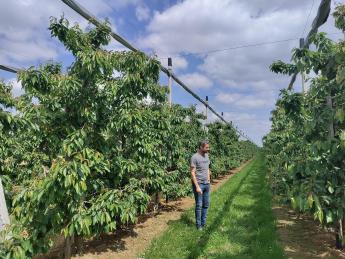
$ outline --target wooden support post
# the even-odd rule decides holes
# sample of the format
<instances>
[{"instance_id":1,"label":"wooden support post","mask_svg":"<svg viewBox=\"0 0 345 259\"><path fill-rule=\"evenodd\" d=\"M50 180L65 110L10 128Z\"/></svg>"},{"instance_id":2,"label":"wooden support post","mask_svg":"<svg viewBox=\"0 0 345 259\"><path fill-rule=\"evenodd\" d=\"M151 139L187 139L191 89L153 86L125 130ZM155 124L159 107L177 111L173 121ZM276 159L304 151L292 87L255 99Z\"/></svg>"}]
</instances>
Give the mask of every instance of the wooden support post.
<instances>
[{"instance_id":1,"label":"wooden support post","mask_svg":"<svg viewBox=\"0 0 345 259\"><path fill-rule=\"evenodd\" d=\"M343 249L344 245L343 242L344 238L343 231L343 219L339 219L337 223L338 224L336 234L336 247L339 249ZM331 141L335 136L334 126L333 119L332 119L329 125L329 140ZM329 95L326 97L326 101L327 107L328 107L332 110L333 110L333 106L332 97L333 96Z\"/></svg>"},{"instance_id":2,"label":"wooden support post","mask_svg":"<svg viewBox=\"0 0 345 259\"><path fill-rule=\"evenodd\" d=\"M169 79L168 83L169 91L169 103L170 109L172 106L172 59L170 56L168 59L168 69ZM159 205L160 195L158 192L156 195L156 199L155 203L156 203L154 207L154 211L159 209ZM172 160L172 153L170 149L169 151L170 169L173 165ZM166 203L168 203L168 195L166 192Z\"/></svg>"},{"instance_id":3,"label":"wooden support post","mask_svg":"<svg viewBox=\"0 0 345 259\"><path fill-rule=\"evenodd\" d=\"M169 105L171 108L172 104L172 60L170 56L168 59L168 68L169 80L168 84L169 90Z\"/></svg>"},{"instance_id":4,"label":"wooden support post","mask_svg":"<svg viewBox=\"0 0 345 259\"><path fill-rule=\"evenodd\" d=\"M208 96L206 96L205 101L207 105L205 105L205 115L206 117L205 122L203 126L204 130L204 132L207 132L208 129L206 125L208 122L208 105L207 107L208 103Z\"/></svg>"},{"instance_id":5,"label":"wooden support post","mask_svg":"<svg viewBox=\"0 0 345 259\"><path fill-rule=\"evenodd\" d=\"M304 71L301 72L302 82L302 92L304 93L306 92L305 85L305 75ZM300 47L301 49L304 48L304 38L300 38Z\"/></svg>"},{"instance_id":6,"label":"wooden support post","mask_svg":"<svg viewBox=\"0 0 345 259\"><path fill-rule=\"evenodd\" d=\"M205 106L206 110L205 114L206 116L206 122L207 124L208 116L208 108L209 107ZM208 103L208 96L206 96L206 100L205 98L207 105Z\"/></svg>"}]
</instances>

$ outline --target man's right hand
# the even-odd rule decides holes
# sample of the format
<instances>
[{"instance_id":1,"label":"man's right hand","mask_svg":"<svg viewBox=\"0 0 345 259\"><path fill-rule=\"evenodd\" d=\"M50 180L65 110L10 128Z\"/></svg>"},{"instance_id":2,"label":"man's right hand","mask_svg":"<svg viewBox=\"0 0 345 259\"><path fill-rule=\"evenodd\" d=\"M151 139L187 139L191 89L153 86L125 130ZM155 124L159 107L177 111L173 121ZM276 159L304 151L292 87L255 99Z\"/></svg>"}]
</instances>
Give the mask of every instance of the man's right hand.
<instances>
[{"instance_id":1,"label":"man's right hand","mask_svg":"<svg viewBox=\"0 0 345 259\"><path fill-rule=\"evenodd\" d=\"M202 191L200 187L198 185L196 188L196 192L202 194Z\"/></svg>"}]
</instances>

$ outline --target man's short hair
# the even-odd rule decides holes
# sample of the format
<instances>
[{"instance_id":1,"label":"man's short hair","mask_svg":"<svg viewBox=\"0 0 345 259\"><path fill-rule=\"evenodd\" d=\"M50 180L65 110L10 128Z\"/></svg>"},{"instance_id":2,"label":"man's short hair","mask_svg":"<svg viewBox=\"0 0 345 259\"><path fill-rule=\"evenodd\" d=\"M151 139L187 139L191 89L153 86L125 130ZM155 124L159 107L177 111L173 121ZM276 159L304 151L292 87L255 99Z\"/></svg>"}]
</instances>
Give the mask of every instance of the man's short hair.
<instances>
[{"instance_id":1,"label":"man's short hair","mask_svg":"<svg viewBox=\"0 0 345 259\"><path fill-rule=\"evenodd\" d=\"M199 142L199 146L197 147L202 148L206 145L209 144L209 141L207 140L203 140Z\"/></svg>"}]
</instances>

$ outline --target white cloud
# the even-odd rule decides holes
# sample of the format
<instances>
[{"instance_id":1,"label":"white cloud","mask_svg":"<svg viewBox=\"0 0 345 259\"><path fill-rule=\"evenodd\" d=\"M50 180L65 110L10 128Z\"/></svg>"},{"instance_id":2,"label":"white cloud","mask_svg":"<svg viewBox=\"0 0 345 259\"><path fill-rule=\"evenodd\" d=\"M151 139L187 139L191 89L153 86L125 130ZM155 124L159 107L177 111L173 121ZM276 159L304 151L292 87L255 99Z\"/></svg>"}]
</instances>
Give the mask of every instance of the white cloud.
<instances>
[{"instance_id":1,"label":"white cloud","mask_svg":"<svg viewBox=\"0 0 345 259\"><path fill-rule=\"evenodd\" d=\"M179 71L185 70L188 66L188 62L187 59L182 57L177 56L172 58L172 68L175 73ZM157 58L161 63L163 66L168 67L168 58L166 58L170 55L166 55L168 56L166 57L157 56Z\"/></svg>"},{"instance_id":2,"label":"white cloud","mask_svg":"<svg viewBox=\"0 0 345 259\"><path fill-rule=\"evenodd\" d=\"M223 113L223 117L228 123L232 122L232 124L237 130L241 131L250 138L257 144L261 145L261 137L266 134L267 134L270 128L271 123L267 120L265 120L265 116L259 115L252 113L243 112L239 111L226 111ZM213 122L220 119L216 115L208 111L208 119L201 122L204 124ZM205 115L206 111L205 105L200 104L196 105L196 111Z\"/></svg>"},{"instance_id":3,"label":"white cloud","mask_svg":"<svg viewBox=\"0 0 345 259\"><path fill-rule=\"evenodd\" d=\"M141 0L118 0L114 1L106 1L107 3L108 4L112 6L112 7L116 9L120 9L131 5L136 5L142 3L140 2L144 2ZM97 1L98 2L94 1L91 1L97 3L99 2Z\"/></svg>"},{"instance_id":4,"label":"white cloud","mask_svg":"<svg viewBox=\"0 0 345 259\"><path fill-rule=\"evenodd\" d=\"M238 123L251 121L255 119L255 115L253 113L237 112L224 112L224 118L229 121L233 121L236 125Z\"/></svg>"},{"instance_id":5,"label":"white cloud","mask_svg":"<svg viewBox=\"0 0 345 259\"><path fill-rule=\"evenodd\" d=\"M265 119L265 116L255 114L251 113L236 111L232 111L230 112L224 112L224 119L229 122L232 122L233 126L240 131L241 131L256 143L256 144L260 145L262 144L261 137L268 133L270 128L271 122ZM213 114L210 114L209 122L215 121L219 119Z\"/></svg>"},{"instance_id":6,"label":"white cloud","mask_svg":"<svg viewBox=\"0 0 345 259\"><path fill-rule=\"evenodd\" d=\"M12 93L15 97L17 97L23 94L24 94L24 89L23 91L22 85L20 81L17 81L17 79L13 79L15 80L11 80L12 86L13 86Z\"/></svg>"},{"instance_id":7,"label":"white cloud","mask_svg":"<svg viewBox=\"0 0 345 259\"><path fill-rule=\"evenodd\" d=\"M36 42L32 41L23 42L22 40L15 41L15 42L7 40L2 40L2 45L5 49L0 51L1 52L0 56L6 60L12 59L17 61L28 62L35 60L49 60L56 59L58 55L58 47L43 39L38 45Z\"/></svg>"},{"instance_id":8,"label":"white cloud","mask_svg":"<svg viewBox=\"0 0 345 259\"><path fill-rule=\"evenodd\" d=\"M118 42L113 39L111 39L110 43L108 45L104 46L104 49L110 51L128 51L128 48L124 47L121 43Z\"/></svg>"},{"instance_id":9,"label":"white cloud","mask_svg":"<svg viewBox=\"0 0 345 259\"><path fill-rule=\"evenodd\" d=\"M150 16L150 9L145 5L139 5L141 6L137 6L135 12L136 16L139 21L145 21L149 20Z\"/></svg>"},{"instance_id":10,"label":"white cloud","mask_svg":"<svg viewBox=\"0 0 345 259\"><path fill-rule=\"evenodd\" d=\"M205 106L203 104L199 103L197 104L196 105L196 112L199 113L205 114Z\"/></svg>"},{"instance_id":11,"label":"white cloud","mask_svg":"<svg viewBox=\"0 0 345 259\"><path fill-rule=\"evenodd\" d=\"M166 52L198 52L213 49L223 48L253 41L256 42L259 40L264 41L296 36L296 29L301 27L301 22L305 20L305 12L302 8L294 11L283 9L265 14L257 18L253 18L251 13L248 7L254 5L252 2L245 4L240 1L230 0L220 0L216 1L202 0L191 0L182 2L168 9L161 13L156 12L148 27L149 35L143 39L142 44L147 47L151 47Z\"/></svg>"},{"instance_id":12,"label":"white cloud","mask_svg":"<svg viewBox=\"0 0 345 259\"><path fill-rule=\"evenodd\" d=\"M188 67L188 63L187 59L186 59L182 57L176 57L172 58L172 60L173 69L176 73L177 70L183 70L187 68Z\"/></svg>"},{"instance_id":13,"label":"white cloud","mask_svg":"<svg viewBox=\"0 0 345 259\"><path fill-rule=\"evenodd\" d=\"M71 24L78 23L84 29L88 26L88 22L61 1L53 1L27 0L12 1L0 0L0 42L1 48L0 55L0 59L3 63L15 66L27 66L38 62L43 62L52 59L58 59L60 55L66 53L61 43L56 39L52 39L48 30L50 17L59 17L63 15L69 20ZM93 13L97 17L101 19L105 18L113 12L113 8L119 9L131 4L137 3L139 0L130 0L114 1L110 3L104 0L96 1L79 0L78 2ZM116 30L115 22L110 18L113 29Z\"/></svg>"},{"instance_id":14,"label":"white cloud","mask_svg":"<svg viewBox=\"0 0 345 259\"><path fill-rule=\"evenodd\" d=\"M147 27L148 35L139 41L142 47L154 49L157 53L191 53L206 52L210 50L218 50L236 46L260 43L300 37L304 27L311 6L309 0L283 0L275 4L267 0L250 1L222 0L215 1L205 0L191 0L181 2L161 12L156 12ZM282 85L286 87L288 78L273 74L269 70L269 66L274 60L279 59L289 61L291 56L291 49L298 46L298 39L296 40L264 45L198 55L202 62L198 69L219 85L237 89L259 91L276 89L276 92ZM329 23L323 26L321 30L332 30L332 16ZM308 24L310 24L317 7L314 11Z\"/></svg>"},{"instance_id":15,"label":"white cloud","mask_svg":"<svg viewBox=\"0 0 345 259\"><path fill-rule=\"evenodd\" d=\"M216 96L216 100L220 102L221 103L230 105L230 107L232 107L244 109L254 109L268 107L272 106L272 103L274 100L272 95L252 95L248 94L230 93L221 93Z\"/></svg>"},{"instance_id":16,"label":"white cloud","mask_svg":"<svg viewBox=\"0 0 345 259\"><path fill-rule=\"evenodd\" d=\"M13 78L6 80L5 83L12 85L12 95L15 97L17 97L25 93L24 92L24 91L22 87L21 82L16 79L17 78Z\"/></svg>"},{"instance_id":17,"label":"white cloud","mask_svg":"<svg viewBox=\"0 0 345 259\"><path fill-rule=\"evenodd\" d=\"M178 77L188 86L194 89L210 89L213 84L211 80L207 77L199 73L192 73L188 74L185 74Z\"/></svg>"},{"instance_id":18,"label":"white cloud","mask_svg":"<svg viewBox=\"0 0 345 259\"><path fill-rule=\"evenodd\" d=\"M254 114L253 122L241 125L244 131L252 132L256 139L260 139L269 129L269 112L273 108L280 89L288 86L289 76L277 75L269 71L269 65L274 61L279 59L289 62L292 48L297 47L311 6L311 0L283 0L279 1L259 0L255 1L249 0L238 1L234 0L190 0L180 2L161 12L155 12L147 28L148 34L138 41L143 48L151 48L165 56L167 52L172 54L205 53L196 55L197 60L202 61L196 68L197 72L212 81L215 86L211 89L220 94L216 97L217 103L212 103L217 110L225 110L229 109L236 113ZM297 39L290 41L256 46L209 53L210 50L217 50L246 45L283 40L284 39ZM334 22L331 16L328 23L321 28L322 31L334 32ZM316 13L318 5L317 1L307 24L307 32ZM297 90L300 86L300 79L294 84ZM193 63L189 60L191 68Z\"/></svg>"}]
</instances>

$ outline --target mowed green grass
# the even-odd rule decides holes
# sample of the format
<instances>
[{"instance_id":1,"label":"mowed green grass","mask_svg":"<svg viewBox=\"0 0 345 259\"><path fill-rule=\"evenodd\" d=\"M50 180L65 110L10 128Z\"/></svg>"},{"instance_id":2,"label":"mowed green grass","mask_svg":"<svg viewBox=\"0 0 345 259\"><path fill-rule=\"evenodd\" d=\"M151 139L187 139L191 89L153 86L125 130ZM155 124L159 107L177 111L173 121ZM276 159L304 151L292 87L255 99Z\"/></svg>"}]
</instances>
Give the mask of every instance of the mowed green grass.
<instances>
[{"instance_id":1,"label":"mowed green grass","mask_svg":"<svg viewBox=\"0 0 345 259\"><path fill-rule=\"evenodd\" d=\"M271 209L271 194L265 178L267 172L262 155L258 155L254 160L215 192L211 194L211 202L206 227L202 232L195 230L194 209L192 209L183 214L180 220L169 222L170 225L167 231L153 241L150 247L141 257L146 259L169 258L264 258L284 258L283 251L277 242L277 234L275 228L275 219Z\"/></svg>"}]
</instances>

